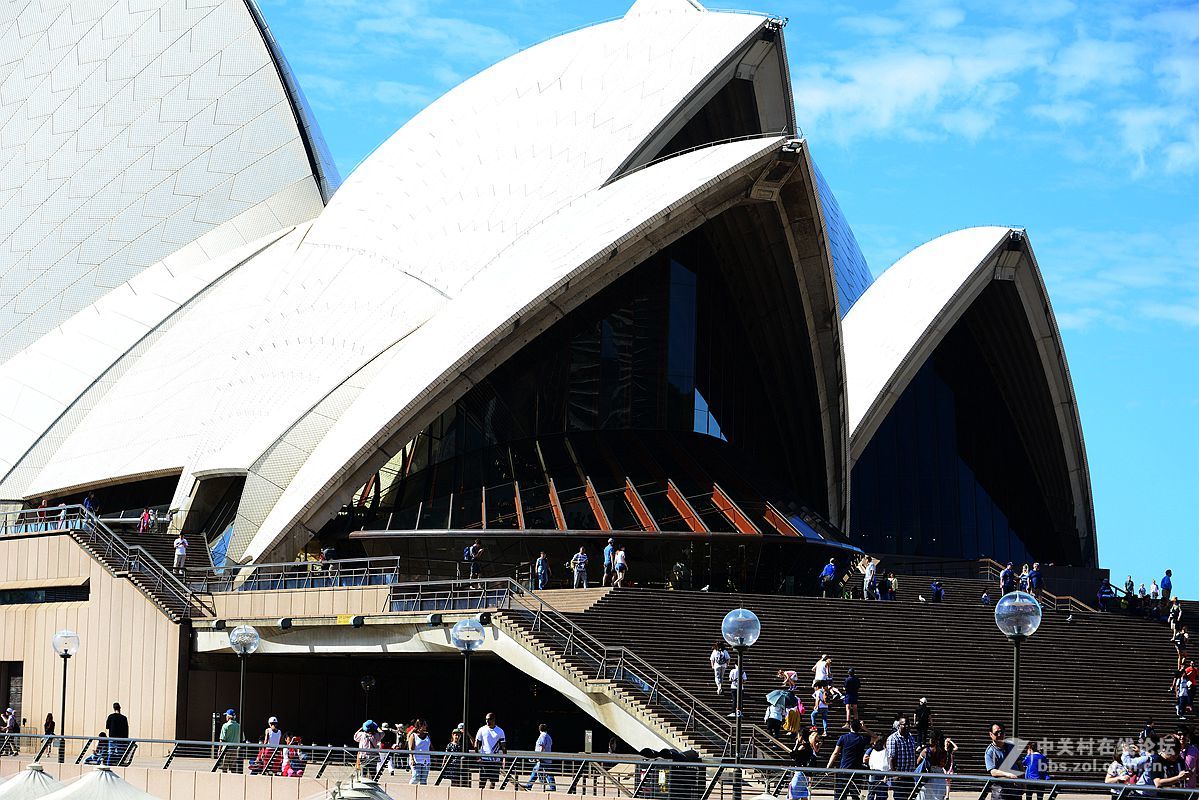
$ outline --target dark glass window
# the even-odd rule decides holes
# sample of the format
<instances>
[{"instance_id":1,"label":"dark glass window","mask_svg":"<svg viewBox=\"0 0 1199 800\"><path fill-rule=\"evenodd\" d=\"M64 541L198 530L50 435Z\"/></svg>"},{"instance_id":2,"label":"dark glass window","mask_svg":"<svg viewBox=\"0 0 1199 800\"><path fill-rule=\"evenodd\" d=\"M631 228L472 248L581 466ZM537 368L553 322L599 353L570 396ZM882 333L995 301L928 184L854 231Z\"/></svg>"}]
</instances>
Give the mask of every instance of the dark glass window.
<instances>
[{"instance_id":1,"label":"dark glass window","mask_svg":"<svg viewBox=\"0 0 1199 800\"><path fill-rule=\"evenodd\" d=\"M68 586L37 588L9 589L0 590L0 605L34 604L87 601L90 596L89 586L85 584L81 586Z\"/></svg>"}]
</instances>

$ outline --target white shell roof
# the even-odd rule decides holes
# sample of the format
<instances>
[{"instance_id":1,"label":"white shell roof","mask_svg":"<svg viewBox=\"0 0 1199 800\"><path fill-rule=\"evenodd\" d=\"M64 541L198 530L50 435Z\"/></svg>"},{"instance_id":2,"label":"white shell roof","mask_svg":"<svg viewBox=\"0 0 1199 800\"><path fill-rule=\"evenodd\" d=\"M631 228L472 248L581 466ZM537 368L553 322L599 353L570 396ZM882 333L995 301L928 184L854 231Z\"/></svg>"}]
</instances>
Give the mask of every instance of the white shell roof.
<instances>
[{"instance_id":1,"label":"white shell roof","mask_svg":"<svg viewBox=\"0 0 1199 800\"><path fill-rule=\"evenodd\" d=\"M4 782L0 787L0 798L7 800L37 800L54 792L65 785L45 772L40 765L31 765Z\"/></svg>"},{"instance_id":2,"label":"white shell roof","mask_svg":"<svg viewBox=\"0 0 1199 800\"><path fill-rule=\"evenodd\" d=\"M159 800L154 796L141 790L117 775L107 767L99 767L46 796L47 800Z\"/></svg>"},{"instance_id":3,"label":"white shell roof","mask_svg":"<svg viewBox=\"0 0 1199 800\"><path fill-rule=\"evenodd\" d=\"M0 260L0 363L145 269L233 219L241 221L208 240L206 258L316 215L323 205L306 146L276 64L244 0L41 0L0 4Z\"/></svg>"},{"instance_id":4,"label":"white shell roof","mask_svg":"<svg viewBox=\"0 0 1199 800\"><path fill-rule=\"evenodd\" d=\"M362 458L376 452L398 425L415 413L434 385L463 373L493 339L510 327L522 313L545 304L555 290L603 262L614 248L648 235L664 217L686 214L697 195L778 150L785 137L770 137L716 145L673 157L635 172L584 195L526 235L501 254L434 317L394 348L388 363L304 456L303 465L288 483L245 553L255 559L329 495Z\"/></svg>"},{"instance_id":5,"label":"white shell roof","mask_svg":"<svg viewBox=\"0 0 1199 800\"><path fill-rule=\"evenodd\" d=\"M101 344L100 368L54 394L52 410L30 413L28 401L0 411L0 423L21 434L21 444L0 450L3 461L20 460L0 487L5 496L34 496L127 477L183 471L177 501L186 498L194 473L244 471L278 448L297 424L344 395L362 370L381 367L390 349L419 328L462 292L476 274L526 232L606 183L654 131L755 40L764 17L705 12L682 0L661 0L653 13L641 13L564 35L517 54L460 85L405 125L348 179L314 223L301 226L243 262L208 264L181 304L163 303L170 316L126 326L129 334ZM54 354L73 368L87 360L68 350ZM685 194L693 184L684 180L670 188ZM72 404L69 396L80 384L87 387ZM300 452L282 475L299 469ZM41 434L47 417L58 417L49 431ZM109 356L125 352L106 373ZM102 325L88 329L106 338Z\"/></svg>"},{"instance_id":6,"label":"white shell roof","mask_svg":"<svg viewBox=\"0 0 1199 800\"><path fill-rule=\"evenodd\" d=\"M849 432L852 441L868 413L883 404L882 394L888 390L898 395L907 386L892 386L894 378L922 341L939 339L957 319L944 320L942 316L959 292L968 291L969 278L984 265L990 255L1008 236L1010 229L1003 227L975 227L946 234L914 249L881 274L857 301L842 320L842 340L844 351Z\"/></svg>"}]
</instances>

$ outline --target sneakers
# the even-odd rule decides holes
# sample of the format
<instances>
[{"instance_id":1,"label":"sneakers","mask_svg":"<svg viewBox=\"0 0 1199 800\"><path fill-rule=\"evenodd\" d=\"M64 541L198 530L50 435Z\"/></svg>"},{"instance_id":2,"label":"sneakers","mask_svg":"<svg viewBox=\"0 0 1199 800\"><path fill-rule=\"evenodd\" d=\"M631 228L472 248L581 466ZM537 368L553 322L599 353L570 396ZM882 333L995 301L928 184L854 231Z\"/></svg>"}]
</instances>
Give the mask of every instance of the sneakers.
<instances>
[{"instance_id":1,"label":"sneakers","mask_svg":"<svg viewBox=\"0 0 1199 800\"><path fill-rule=\"evenodd\" d=\"M722 687L717 685L716 692L717 696L722 694Z\"/></svg>"}]
</instances>

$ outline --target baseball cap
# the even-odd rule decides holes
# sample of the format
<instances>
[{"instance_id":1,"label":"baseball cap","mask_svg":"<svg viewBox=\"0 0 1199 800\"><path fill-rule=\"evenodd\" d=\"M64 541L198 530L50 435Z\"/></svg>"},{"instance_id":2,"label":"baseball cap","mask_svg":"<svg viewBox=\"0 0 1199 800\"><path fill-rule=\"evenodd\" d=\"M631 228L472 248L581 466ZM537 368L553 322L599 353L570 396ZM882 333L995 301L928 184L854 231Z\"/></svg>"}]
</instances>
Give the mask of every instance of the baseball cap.
<instances>
[{"instance_id":1,"label":"baseball cap","mask_svg":"<svg viewBox=\"0 0 1199 800\"><path fill-rule=\"evenodd\" d=\"M6 713L15 713L14 709L10 707L6 709Z\"/></svg>"},{"instance_id":2,"label":"baseball cap","mask_svg":"<svg viewBox=\"0 0 1199 800\"><path fill-rule=\"evenodd\" d=\"M225 712L225 716L232 717L236 716L236 712L234 709L230 708Z\"/></svg>"},{"instance_id":3,"label":"baseball cap","mask_svg":"<svg viewBox=\"0 0 1199 800\"><path fill-rule=\"evenodd\" d=\"M271 716L268 720L268 724L272 723L277 724L279 721L277 717L275 716Z\"/></svg>"},{"instance_id":4,"label":"baseball cap","mask_svg":"<svg viewBox=\"0 0 1199 800\"><path fill-rule=\"evenodd\" d=\"M606 541L609 543L614 543L614 539L612 538L610 538Z\"/></svg>"}]
</instances>

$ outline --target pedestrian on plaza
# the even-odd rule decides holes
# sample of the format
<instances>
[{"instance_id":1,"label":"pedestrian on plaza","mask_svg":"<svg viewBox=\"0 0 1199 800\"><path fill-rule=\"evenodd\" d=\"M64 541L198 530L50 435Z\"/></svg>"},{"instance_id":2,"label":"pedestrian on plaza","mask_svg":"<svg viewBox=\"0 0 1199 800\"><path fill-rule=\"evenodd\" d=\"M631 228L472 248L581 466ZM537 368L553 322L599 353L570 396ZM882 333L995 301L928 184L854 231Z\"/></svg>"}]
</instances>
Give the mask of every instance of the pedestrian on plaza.
<instances>
[{"instance_id":1,"label":"pedestrian on plaza","mask_svg":"<svg viewBox=\"0 0 1199 800\"><path fill-rule=\"evenodd\" d=\"M1136 610L1136 588L1135 583L1131 575L1128 575L1124 584L1124 589L1127 605L1130 610Z\"/></svg>"},{"instance_id":2,"label":"pedestrian on plaza","mask_svg":"<svg viewBox=\"0 0 1199 800\"><path fill-rule=\"evenodd\" d=\"M889 772L890 766L884 738L878 734L872 734L872 743L864 759L864 765L873 772ZM869 800L886 800L889 786L889 779L884 776L868 776Z\"/></svg>"},{"instance_id":3,"label":"pedestrian on plaza","mask_svg":"<svg viewBox=\"0 0 1199 800\"><path fill-rule=\"evenodd\" d=\"M555 792L556 788L553 770L553 762L544 755L553 752L553 740L548 731L548 726L544 723L540 723L538 727L539 734L535 743L534 751L543 754L543 757L536 760L525 789L530 791L534 783L540 780L546 784L545 791Z\"/></svg>"},{"instance_id":4,"label":"pedestrian on plaza","mask_svg":"<svg viewBox=\"0 0 1199 800\"><path fill-rule=\"evenodd\" d=\"M1096 596L1099 611L1107 611L1108 603L1116 596L1108 578L1104 577L1098 590Z\"/></svg>"},{"instance_id":5,"label":"pedestrian on plaza","mask_svg":"<svg viewBox=\"0 0 1199 800\"><path fill-rule=\"evenodd\" d=\"M573 576L573 588L588 588L588 579L587 568L588 558L585 547L581 546L576 554L574 554L566 566L572 570Z\"/></svg>"},{"instance_id":6,"label":"pedestrian on plaza","mask_svg":"<svg viewBox=\"0 0 1199 800\"><path fill-rule=\"evenodd\" d=\"M241 727L237 720L237 715L235 710L231 708L225 712L225 721L222 726L219 735L219 740L222 745L222 749L220 761L220 772L242 774L242 755L240 746L242 741ZM111 725L108 726L111 734Z\"/></svg>"},{"instance_id":7,"label":"pedestrian on plaza","mask_svg":"<svg viewBox=\"0 0 1199 800\"><path fill-rule=\"evenodd\" d=\"M921 746L926 745L929 741L929 732L931 728L932 710L929 705L926 697L920 697L915 712L915 733L917 744Z\"/></svg>"},{"instance_id":8,"label":"pedestrian on plaza","mask_svg":"<svg viewBox=\"0 0 1199 800\"><path fill-rule=\"evenodd\" d=\"M182 573L185 569L186 559L189 542L181 531L173 543L174 558L173 561L173 570L178 573Z\"/></svg>"},{"instance_id":9,"label":"pedestrian on plaza","mask_svg":"<svg viewBox=\"0 0 1199 800\"><path fill-rule=\"evenodd\" d=\"M852 722L856 719L860 719L858 707L861 684L861 680L856 674L855 669L851 667L847 671L847 675L843 684L843 701L846 712L846 721L844 727L852 729Z\"/></svg>"},{"instance_id":10,"label":"pedestrian on plaza","mask_svg":"<svg viewBox=\"0 0 1199 800\"><path fill-rule=\"evenodd\" d=\"M1029 564L1024 563L1018 576L1019 591L1028 593L1031 587L1030 568Z\"/></svg>"},{"instance_id":11,"label":"pedestrian on plaza","mask_svg":"<svg viewBox=\"0 0 1199 800\"><path fill-rule=\"evenodd\" d=\"M996 723L991 726L989 735L990 743L986 749L984 758L986 769L991 777L1006 779L1015 779L1022 776L1011 770L1009 760L1013 747L1012 743L1007 742L1005 730L1002 725ZM991 800L1017 800L1020 791L996 782L991 788Z\"/></svg>"},{"instance_id":12,"label":"pedestrian on plaza","mask_svg":"<svg viewBox=\"0 0 1199 800\"><path fill-rule=\"evenodd\" d=\"M463 760L462 754L465 749L463 737L463 732L461 728L455 728L451 733L450 742L443 748L446 754L442 762L441 775L450 781L451 786L460 787L469 785L469 772Z\"/></svg>"},{"instance_id":13,"label":"pedestrian on plaza","mask_svg":"<svg viewBox=\"0 0 1199 800\"><path fill-rule=\"evenodd\" d=\"M888 572L886 578L886 599L890 601L894 601L897 599L898 587L898 580L893 572Z\"/></svg>"},{"instance_id":14,"label":"pedestrian on plaza","mask_svg":"<svg viewBox=\"0 0 1199 800\"><path fill-rule=\"evenodd\" d=\"M784 723L786 718L787 708L786 700L781 699L777 702L769 702L769 698L764 715L764 721L768 735L778 739L781 736Z\"/></svg>"},{"instance_id":15,"label":"pedestrian on plaza","mask_svg":"<svg viewBox=\"0 0 1199 800\"><path fill-rule=\"evenodd\" d=\"M43 728L45 737L53 737L56 730L56 725L52 713L48 713L44 722Z\"/></svg>"},{"instance_id":16,"label":"pedestrian on plaza","mask_svg":"<svg viewBox=\"0 0 1199 800\"><path fill-rule=\"evenodd\" d=\"M1159 747L1146 764L1139 783L1156 788L1177 788L1190 778L1190 773L1184 769L1179 749L1179 744L1173 736L1166 736Z\"/></svg>"},{"instance_id":17,"label":"pedestrian on plaza","mask_svg":"<svg viewBox=\"0 0 1199 800\"><path fill-rule=\"evenodd\" d=\"M540 551L539 557L536 560L534 569L536 581L536 586L538 590L548 589L551 576L550 562L545 551Z\"/></svg>"},{"instance_id":18,"label":"pedestrian on plaza","mask_svg":"<svg viewBox=\"0 0 1199 800\"><path fill-rule=\"evenodd\" d=\"M613 538L609 538L603 550L603 562L602 586L607 586L614 583L616 577L614 570L616 547Z\"/></svg>"},{"instance_id":19,"label":"pedestrian on plaza","mask_svg":"<svg viewBox=\"0 0 1199 800\"><path fill-rule=\"evenodd\" d=\"M1172 595L1172 569L1166 569L1160 585L1161 591L1161 599L1163 604L1167 604L1171 601Z\"/></svg>"},{"instance_id":20,"label":"pedestrian on plaza","mask_svg":"<svg viewBox=\"0 0 1199 800\"><path fill-rule=\"evenodd\" d=\"M822 735L827 735L828 723L828 708L829 688L822 685L815 688L813 692L813 707L810 716L810 722L814 729L817 724L817 719L820 718L821 731Z\"/></svg>"},{"instance_id":21,"label":"pedestrian on plaza","mask_svg":"<svg viewBox=\"0 0 1199 800\"><path fill-rule=\"evenodd\" d=\"M802 725L797 732L794 746L790 754L793 764L798 767L808 767L812 764L813 756L810 737L811 731L810 727L806 725Z\"/></svg>"},{"instance_id":22,"label":"pedestrian on plaza","mask_svg":"<svg viewBox=\"0 0 1199 800\"><path fill-rule=\"evenodd\" d=\"M890 772L914 773L917 763L917 747L915 739L910 733L907 715L902 713L897 721L897 726L886 742L886 750ZM904 777L894 777L892 781L892 793L894 800L908 800L915 787L914 778Z\"/></svg>"},{"instance_id":23,"label":"pedestrian on plaza","mask_svg":"<svg viewBox=\"0 0 1199 800\"><path fill-rule=\"evenodd\" d=\"M1180 727L1176 734L1179 745L1183 768L1189 774L1182 788L1193 789L1199 788L1199 748L1196 744L1194 735L1190 728Z\"/></svg>"},{"instance_id":24,"label":"pedestrian on plaza","mask_svg":"<svg viewBox=\"0 0 1199 800\"><path fill-rule=\"evenodd\" d=\"M18 715L13 708L9 706L0 717L0 751L0 755L11 753L15 755L19 753L19 747L18 740L13 737L20 732L20 723Z\"/></svg>"},{"instance_id":25,"label":"pedestrian on plaza","mask_svg":"<svg viewBox=\"0 0 1199 800\"><path fill-rule=\"evenodd\" d=\"M144 507L142 512L139 518L138 531L139 534L145 534L150 531L151 523L151 514L148 507Z\"/></svg>"},{"instance_id":26,"label":"pedestrian on plaza","mask_svg":"<svg viewBox=\"0 0 1199 800\"><path fill-rule=\"evenodd\" d=\"M101 731L97 734L96 741L96 746L91 755L84 759L84 764L99 766L111 766L111 755L110 740L105 731Z\"/></svg>"},{"instance_id":27,"label":"pedestrian on plaza","mask_svg":"<svg viewBox=\"0 0 1199 800\"><path fill-rule=\"evenodd\" d=\"M946 748L946 739L940 731L935 731L933 736L919 751L917 757L917 771L926 776L917 795L918 800L946 800L949 789L949 780L945 776L952 772L952 755Z\"/></svg>"},{"instance_id":28,"label":"pedestrian on plaza","mask_svg":"<svg viewBox=\"0 0 1199 800\"><path fill-rule=\"evenodd\" d=\"M836 575L836 558L830 558L829 562L824 567L819 576L819 584L822 597L827 598L833 597L835 589Z\"/></svg>"},{"instance_id":29,"label":"pedestrian on plaza","mask_svg":"<svg viewBox=\"0 0 1199 800\"><path fill-rule=\"evenodd\" d=\"M112 705L112 712L106 717L105 728L110 739L114 740L109 743L112 758L116 765L120 766L126 749L127 749L130 732L129 720L122 712L120 703L115 701Z\"/></svg>"},{"instance_id":30,"label":"pedestrian on plaza","mask_svg":"<svg viewBox=\"0 0 1199 800\"><path fill-rule=\"evenodd\" d=\"M728 679L730 691L730 698L732 711L727 716L733 719L742 713L738 710L738 697L742 689L748 686L748 675L738 666L733 666L729 673Z\"/></svg>"},{"instance_id":31,"label":"pedestrian on plaza","mask_svg":"<svg viewBox=\"0 0 1199 800\"><path fill-rule=\"evenodd\" d=\"M89 492L89 493L85 498L83 504L84 509L91 514L98 516L99 512L98 504L94 494ZM46 502L43 499L43 504Z\"/></svg>"},{"instance_id":32,"label":"pedestrian on plaza","mask_svg":"<svg viewBox=\"0 0 1199 800\"><path fill-rule=\"evenodd\" d=\"M628 567L628 562L625 548L622 544L617 549L614 555L613 570L613 587L623 587L627 575Z\"/></svg>"},{"instance_id":33,"label":"pedestrian on plaza","mask_svg":"<svg viewBox=\"0 0 1199 800\"><path fill-rule=\"evenodd\" d=\"M463 552L463 559L467 566L467 580L474 580L481 574L480 561L485 551L479 539L475 539Z\"/></svg>"},{"instance_id":34,"label":"pedestrian on plaza","mask_svg":"<svg viewBox=\"0 0 1199 800\"><path fill-rule=\"evenodd\" d=\"M384 721L380 727L380 747L385 751L401 750L398 724L394 726ZM381 758L382 762L380 767L379 775L385 770L393 777L395 764L399 757L387 752Z\"/></svg>"},{"instance_id":35,"label":"pedestrian on plaza","mask_svg":"<svg viewBox=\"0 0 1199 800\"><path fill-rule=\"evenodd\" d=\"M1025 754L1021 760L1021 764L1024 768L1024 779L1031 782L1025 789L1025 800L1043 800L1044 794L1044 788L1036 784L1040 782L1049 781L1048 762L1046 756L1040 752L1036 742L1028 741Z\"/></svg>"},{"instance_id":36,"label":"pedestrian on plaza","mask_svg":"<svg viewBox=\"0 0 1199 800\"><path fill-rule=\"evenodd\" d=\"M942 580L938 578L933 581L930 585L931 602L936 603L941 603L944 599L945 593Z\"/></svg>"},{"instance_id":37,"label":"pedestrian on plaza","mask_svg":"<svg viewBox=\"0 0 1199 800\"><path fill-rule=\"evenodd\" d=\"M980 602L984 605L992 605L992 599L988 592L985 590L980 599Z\"/></svg>"},{"instance_id":38,"label":"pedestrian on plaza","mask_svg":"<svg viewBox=\"0 0 1199 800\"><path fill-rule=\"evenodd\" d=\"M427 785L431 758L429 754L431 750L431 742L426 721L418 718L414 723L413 729L408 735L409 765L411 772L409 785Z\"/></svg>"},{"instance_id":39,"label":"pedestrian on plaza","mask_svg":"<svg viewBox=\"0 0 1199 800\"><path fill-rule=\"evenodd\" d=\"M724 676L729 664L731 656L728 651L727 645L724 641L720 641L714 646L710 656L710 664L713 671L717 696L722 693L723 682Z\"/></svg>"},{"instance_id":40,"label":"pedestrian on plaza","mask_svg":"<svg viewBox=\"0 0 1199 800\"><path fill-rule=\"evenodd\" d=\"M300 778L303 774L307 759L307 755L302 748L302 738L289 732L284 736L285 746L283 752L283 758L281 776Z\"/></svg>"},{"instance_id":41,"label":"pedestrian on plaza","mask_svg":"<svg viewBox=\"0 0 1199 800\"><path fill-rule=\"evenodd\" d=\"M363 778L369 778L377 776L383 765L376 752L363 752L380 750L382 739L381 732L377 723L372 720L366 720L353 737L360 752L357 755L356 767ZM376 760L380 761L379 769L373 768Z\"/></svg>"},{"instance_id":42,"label":"pedestrian on plaza","mask_svg":"<svg viewBox=\"0 0 1199 800\"><path fill-rule=\"evenodd\" d=\"M826 764L826 769L861 770L871 742L871 734L863 726L860 720L855 719L850 722L850 730L838 738ZM848 776L838 775L835 782L835 800L846 800L851 797L860 800L861 794L854 782Z\"/></svg>"},{"instance_id":43,"label":"pedestrian on plaza","mask_svg":"<svg viewBox=\"0 0 1199 800\"><path fill-rule=\"evenodd\" d=\"M482 756L480 760L480 788L499 788L498 783L501 764L501 760L496 754L507 754L506 735L502 728L498 727L495 714L489 712L485 717L485 724L477 731L474 741L474 747Z\"/></svg>"}]
</instances>

